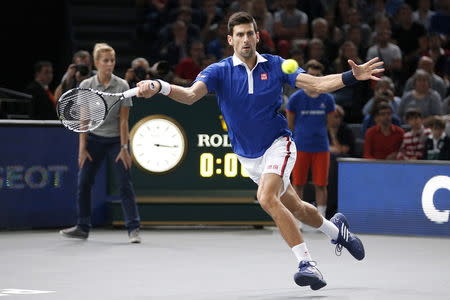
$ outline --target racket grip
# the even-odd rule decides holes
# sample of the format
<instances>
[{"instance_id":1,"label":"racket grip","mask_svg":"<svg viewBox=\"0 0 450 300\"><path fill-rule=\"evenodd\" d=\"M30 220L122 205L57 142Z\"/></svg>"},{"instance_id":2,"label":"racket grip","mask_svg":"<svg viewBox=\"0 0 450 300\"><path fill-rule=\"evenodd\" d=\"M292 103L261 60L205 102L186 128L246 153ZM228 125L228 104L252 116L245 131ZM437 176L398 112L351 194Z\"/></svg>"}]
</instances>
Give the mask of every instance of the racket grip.
<instances>
[{"instance_id":1,"label":"racket grip","mask_svg":"<svg viewBox=\"0 0 450 300\"><path fill-rule=\"evenodd\" d=\"M123 94L124 98L130 98L137 95L139 88L140 87L136 87L131 89L130 89L124 92Z\"/></svg>"}]
</instances>

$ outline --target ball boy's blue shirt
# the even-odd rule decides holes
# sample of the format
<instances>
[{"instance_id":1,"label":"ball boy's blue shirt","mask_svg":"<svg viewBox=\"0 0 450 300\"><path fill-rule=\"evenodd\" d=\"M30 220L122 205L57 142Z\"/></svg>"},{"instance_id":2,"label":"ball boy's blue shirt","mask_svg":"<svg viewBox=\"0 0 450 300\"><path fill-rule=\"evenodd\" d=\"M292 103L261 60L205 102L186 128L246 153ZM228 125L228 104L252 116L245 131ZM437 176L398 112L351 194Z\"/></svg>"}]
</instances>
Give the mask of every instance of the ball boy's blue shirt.
<instances>
[{"instance_id":1,"label":"ball boy's blue shirt","mask_svg":"<svg viewBox=\"0 0 450 300\"><path fill-rule=\"evenodd\" d=\"M335 111L335 100L331 94L320 94L317 98L313 98L307 95L302 88L291 95L288 102L287 110L295 114L294 135L294 141L298 151L313 152L324 152L329 151L329 143L327 131L327 114L331 112Z\"/></svg>"},{"instance_id":2,"label":"ball boy's blue shirt","mask_svg":"<svg viewBox=\"0 0 450 300\"><path fill-rule=\"evenodd\" d=\"M257 53L257 62L253 70L249 70L246 64L241 61L236 55L229 57L211 65L198 74L196 81L201 81L205 83L209 92L216 92L218 103L228 128L228 132L233 149L236 154L249 158L261 157L277 137L291 135L286 118L278 111L282 103L282 88L285 83L295 87L296 76L305 71L301 68L289 75L282 72L281 65L284 59L278 56L266 54L261 55Z\"/></svg>"}]
</instances>

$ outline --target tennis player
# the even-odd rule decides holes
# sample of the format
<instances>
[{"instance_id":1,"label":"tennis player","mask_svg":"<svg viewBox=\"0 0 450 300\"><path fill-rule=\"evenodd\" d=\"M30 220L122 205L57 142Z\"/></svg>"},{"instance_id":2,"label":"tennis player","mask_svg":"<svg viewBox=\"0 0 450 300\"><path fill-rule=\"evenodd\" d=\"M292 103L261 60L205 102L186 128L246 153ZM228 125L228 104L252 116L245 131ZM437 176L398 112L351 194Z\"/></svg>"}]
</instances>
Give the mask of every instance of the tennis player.
<instances>
[{"instance_id":1,"label":"tennis player","mask_svg":"<svg viewBox=\"0 0 450 300\"><path fill-rule=\"evenodd\" d=\"M296 159L296 151L286 119L278 111L282 103L282 85L287 83L298 88L305 88L320 94L330 92L362 80L377 79L376 75L384 70L378 57L358 66L352 60L348 61L352 70L344 73L318 77L307 74L300 68L293 74L286 74L281 71L282 57L256 53L256 46L260 39L255 19L246 12L238 12L229 17L227 42L234 48L234 55L209 66L200 73L191 87L182 87L159 80L146 80L138 83L140 97L151 97L159 92L178 102L190 105L202 98L209 92L216 92L219 105L227 125L231 143L236 154L253 181L258 184L257 199L264 210L272 217L282 236L293 252L298 260L298 270L294 275L295 282L301 286L309 286L314 290L324 287L326 283L311 257L296 222L295 218L306 224L318 229L326 234L336 246L339 253L344 246L358 260L364 259L365 253L362 241L348 230L349 225L343 214L338 213L329 221L322 217L314 206L301 200L290 183L290 175Z\"/></svg>"}]
</instances>

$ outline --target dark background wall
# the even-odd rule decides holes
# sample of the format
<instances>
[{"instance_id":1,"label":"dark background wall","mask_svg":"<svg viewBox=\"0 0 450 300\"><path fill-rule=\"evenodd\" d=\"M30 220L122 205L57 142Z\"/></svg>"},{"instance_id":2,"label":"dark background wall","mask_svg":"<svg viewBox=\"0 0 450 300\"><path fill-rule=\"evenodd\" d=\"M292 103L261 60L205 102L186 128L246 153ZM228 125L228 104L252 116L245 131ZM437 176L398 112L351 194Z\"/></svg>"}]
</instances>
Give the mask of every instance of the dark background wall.
<instances>
[{"instance_id":1,"label":"dark background wall","mask_svg":"<svg viewBox=\"0 0 450 300\"><path fill-rule=\"evenodd\" d=\"M55 88L72 57L71 34L69 25L69 20L70 16L67 8L68 0L56 0L34 1L8 1L9 8L2 7L2 15L0 19L1 40L0 87L7 88L19 91L23 91L25 87L33 78L33 64L39 60L46 60L51 61L54 65L54 79L51 88Z\"/></svg>"}]
</instances>

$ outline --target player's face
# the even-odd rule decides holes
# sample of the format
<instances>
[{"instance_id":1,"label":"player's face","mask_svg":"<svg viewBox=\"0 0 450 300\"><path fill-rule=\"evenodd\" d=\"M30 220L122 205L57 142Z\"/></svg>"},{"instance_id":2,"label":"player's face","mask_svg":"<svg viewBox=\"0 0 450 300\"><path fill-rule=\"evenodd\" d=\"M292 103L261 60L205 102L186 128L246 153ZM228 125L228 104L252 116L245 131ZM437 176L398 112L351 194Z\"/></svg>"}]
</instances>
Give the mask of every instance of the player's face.
<instances>
[{"instance_id":1,"label":"player's face","mask_svg":"<svg viewBox=\"0 0 450 300\"><path fill-rule=\"evenodd\" d=\"M242 24L233 26L233 36L228 35L228 41L230 45L234 48L234 51L237 55L246 59L252 58L256 52L256 45L259 41L259 34L255 30L253 24Z\"/></svg>"}]
</instances>

